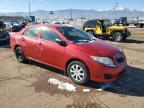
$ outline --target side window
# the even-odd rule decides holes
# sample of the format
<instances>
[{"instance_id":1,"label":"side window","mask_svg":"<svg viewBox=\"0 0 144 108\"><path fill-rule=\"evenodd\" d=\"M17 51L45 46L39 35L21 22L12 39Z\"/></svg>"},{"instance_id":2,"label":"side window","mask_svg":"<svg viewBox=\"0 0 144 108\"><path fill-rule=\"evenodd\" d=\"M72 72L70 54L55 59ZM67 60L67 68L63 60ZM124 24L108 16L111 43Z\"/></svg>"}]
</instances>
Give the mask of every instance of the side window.
<instances>
[{"instance_id":1,"label":"side window","mask_svg":"<svg viewBox=\"0 0 144 108\"><path fill-rule=\"evenodd\" d=\"M96 26L96 21L88 21L87 23L87 27L95 28Z\"/></svg>"},{"instance_id":2,"label":"side window","mask_svg":"<svg viewBox=\"0 0 144 108\"><path fill-rule=\"evenodd\" d=\"M45 28L47 29L42 30L41 39L48 40L54 42L55 42L56 39L61 39L59 35L53 31L49 29Z\"/></svg>"},{"instance_id":3,"label":"side window","mask_svg":"<svg viewBox=\"0 0 144 108\"><path fill-rule=\"evenodd\" d=\"M99 27L103 26L101 25L103 24L99 21L98 20L96 25Z\"/></svg>"},{"instance_id":4,"label":"side window","mask_svg":"<svg viewBox=\"0 0 144 108\"><path fill-rule=\"evenodd\" d=\"M39 30L38 28L31 28L24 32L24 35L30 37L37 37L37 32L38 34Z\"/></svg>"}]
</instances>

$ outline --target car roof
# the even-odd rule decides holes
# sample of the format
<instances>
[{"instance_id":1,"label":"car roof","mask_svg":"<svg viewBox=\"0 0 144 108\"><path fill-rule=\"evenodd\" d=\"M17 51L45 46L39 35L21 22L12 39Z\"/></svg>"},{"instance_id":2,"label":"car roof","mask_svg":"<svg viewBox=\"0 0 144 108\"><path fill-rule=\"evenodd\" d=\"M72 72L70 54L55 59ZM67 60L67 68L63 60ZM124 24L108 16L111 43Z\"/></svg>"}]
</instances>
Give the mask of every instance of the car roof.
<instances>
[{"instance_id":1,"label":"car roof","mask_svg":"<svg viewBox=\"0 0 144 108\"><path fill-rule=\"evenodd\" d=\"M43 26L52 28L56 28L54 29L61 27L69 27L69 26L57 24L33 24L35 25L31 25L27 27L38 27Z\"/></svg>"}]
</instances>

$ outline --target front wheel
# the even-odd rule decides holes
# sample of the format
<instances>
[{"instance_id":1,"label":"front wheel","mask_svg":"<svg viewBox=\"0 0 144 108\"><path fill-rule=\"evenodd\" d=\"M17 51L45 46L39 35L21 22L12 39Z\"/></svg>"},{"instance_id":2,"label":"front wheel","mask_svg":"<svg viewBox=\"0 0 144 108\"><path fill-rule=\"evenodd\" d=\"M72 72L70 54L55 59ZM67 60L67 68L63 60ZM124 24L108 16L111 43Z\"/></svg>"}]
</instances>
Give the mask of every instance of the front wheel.
<instances>
[{"instance_id":1,"label":"front wheel","mask_svg":"<svg viewBox=\"0 0 144 108\"><path fill-rule=\"evenodd\" d=\"M113 35L113 40L117 42L119 42L123 41L124 37L122 33L120 32L115 32Z\"/></svg>"},{"instance_id":2,"label":"front wheel","mask_svg":"<svg viewBox=\"0 0 144 108\"><path fill-rule=\"evenodd\" d=\"M87 68L85 64L79 61L74 61L72 62L68 65L67 70L69 76L75 83L80 84L85 84L89 81L90 77L89 79L89 73Z\"/></svg>"},{"instance_id":3,"label":"front wheel","mask_svg":"<svg viewBox=\"0 0 144 108\"><path fill-rule=\"evenodd\" d=\"M25 63L26 61L24 54L24 53L21 47L17 47L15 50L15 54L17 59L20 63Z\"/></svg>"}]
</instances>

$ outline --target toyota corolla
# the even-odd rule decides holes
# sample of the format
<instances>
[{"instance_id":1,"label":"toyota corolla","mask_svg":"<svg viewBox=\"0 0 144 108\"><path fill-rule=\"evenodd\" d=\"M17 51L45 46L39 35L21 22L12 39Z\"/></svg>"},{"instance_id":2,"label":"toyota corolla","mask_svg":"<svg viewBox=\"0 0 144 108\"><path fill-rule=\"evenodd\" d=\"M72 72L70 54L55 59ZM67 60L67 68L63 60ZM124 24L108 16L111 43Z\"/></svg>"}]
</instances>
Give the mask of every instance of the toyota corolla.
<instances>
[{"instance_id":1,"label":"toyota corolla","mask_svg":"<svg viewBox=\"0 0 144 108\"><path fill-rule=\"evenodd\" d=\"M117 79L123 74L124 70L125 69L127 64L126 62L126 58L124 52L119 48L109 43L97 39L83 31L75 28L74 27L70 27L59 25L33 25L28 27L17 33L13 33L12 32L10 42L12 50L13 49L16 56L17 60L21 63L25 62L30 59L59 69L64 71L66 75L68 75L75 83L82 84L86 84L89 80L93 80L99 82L110 82Z\"/></svg>"}]
</instances>

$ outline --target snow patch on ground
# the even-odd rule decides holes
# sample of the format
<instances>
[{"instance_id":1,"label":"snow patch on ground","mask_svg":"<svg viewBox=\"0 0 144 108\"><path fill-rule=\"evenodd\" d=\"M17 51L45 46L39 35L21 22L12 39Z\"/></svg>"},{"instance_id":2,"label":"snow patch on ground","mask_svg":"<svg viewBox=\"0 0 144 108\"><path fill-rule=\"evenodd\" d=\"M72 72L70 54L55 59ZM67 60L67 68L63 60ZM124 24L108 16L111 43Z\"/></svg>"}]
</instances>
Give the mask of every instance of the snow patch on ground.
<instances>
[{"instance_id":1,"label":"snow patch on ground","mask_svg":"<svg viewBox=\"0 0 144 108\"><path fill-rule=\"evenodd\" d=\"M66 83L61 83L58 85L58 89L63 90L72 91L70 92L75 91L76 91L76 87L72 84Z\"/></svg>"},{"instance_id":2,"label":"snow patch on ground","mask_svg":"<svg viewBox=\"0 0 144 108\"><path fill-rule=\"evenodd\" d=\"M56 79L52 78L49 78L48 81L49 84L52 85L50 84L57 85L58 85L58 89L62 90L66 90L71 92L76 91L76 87L72 84L68 83L65 83Z\"/></svg>"},{"instance_id":3,"label":"snow patch on ground","mask_svg":"<svg viewBox=\"0 0 144 108\"><path fill-rule=\"evenodd\" d=\"M90 92L90 89L84 89L81 91L86 92Z\"/></svg>"},{"instance_id":4,"label":"snow patch on ground","mask_svg":"<svg viewBox=\"0 0 144 108\"><path fill-rule=\"evenodd\" d=\"M103 91L103 89L97 89L95 90L102 91Z\"/></svg>"},{"instance_id":5,"label":"snow patch on ground","mask_svg":"<svg viewBox=\"0 0 144 108\"><path fill-rule=\"evenodd\" d=\"M58 80L54 78L49 78L48 81L49 85L56 85L57 86L59 90L66 90L71 92L75 92L76 90L76 86L75 86L72 84L61 81ZM108 88L112 88L112 84L110 83L108 83L103 85L98 89L95 90L102 91ZM83 89L82 92L90 92L90 89Z\"/></svg>"},{"instance_id":6,"label":"snow patch on ground","mask_svg":"<svg viewBox=\"0 0 144 108\"><path fill-rule=\"evenodd\" d=\"M53 78L49 78L51 79L48 79L48 82L49 84L58 85L61 83L59 80Z\"/></svg>"}]
</instances>

